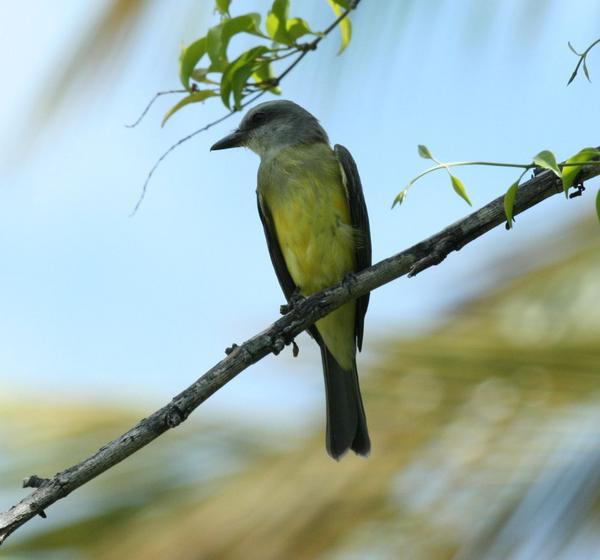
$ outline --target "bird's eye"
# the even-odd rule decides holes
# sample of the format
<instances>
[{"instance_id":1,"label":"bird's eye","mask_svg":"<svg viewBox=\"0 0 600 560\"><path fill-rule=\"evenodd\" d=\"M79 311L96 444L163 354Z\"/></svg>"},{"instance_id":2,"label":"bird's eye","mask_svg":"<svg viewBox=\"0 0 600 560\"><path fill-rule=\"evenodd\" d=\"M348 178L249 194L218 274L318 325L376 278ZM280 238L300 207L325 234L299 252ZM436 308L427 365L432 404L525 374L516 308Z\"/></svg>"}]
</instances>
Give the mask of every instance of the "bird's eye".
<instances>
[{"instance_id":1,"label":"bird's eye","mask_svg":"<svg viewBox=\"0 0 600 560\"><path fill-rule=\"evenodd\" d=\"M265 122L266 118L266 116L264 112L257 112L252 115L251 119L251 123L253 126L257 126Z\"/></svg>"}]
</instances>

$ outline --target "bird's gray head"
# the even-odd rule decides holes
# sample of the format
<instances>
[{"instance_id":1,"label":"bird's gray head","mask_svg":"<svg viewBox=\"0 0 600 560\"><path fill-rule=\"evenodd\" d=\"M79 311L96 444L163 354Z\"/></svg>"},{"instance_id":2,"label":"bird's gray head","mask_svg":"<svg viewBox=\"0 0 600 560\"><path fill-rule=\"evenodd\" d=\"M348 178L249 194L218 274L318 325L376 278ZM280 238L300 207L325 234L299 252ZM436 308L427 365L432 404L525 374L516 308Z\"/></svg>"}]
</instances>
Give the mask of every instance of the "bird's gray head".
<instances>
[{"instance_id":1,"label":"bird's gray head","mask_svg":"<svg viewBox=\"0 0 600 560\"><path fill-rule=\"evenodd\" d=\"M262 103L253 108L245 115L237 129L232 133L213 145L210 150L218 150L242 146L248 147L262 157L271 153L275 153L284 147L302 144L309 144L321 142L328 143L328 136L315 117L299 105L287 100L277 100Z\"/></svg>"}]
</instances>

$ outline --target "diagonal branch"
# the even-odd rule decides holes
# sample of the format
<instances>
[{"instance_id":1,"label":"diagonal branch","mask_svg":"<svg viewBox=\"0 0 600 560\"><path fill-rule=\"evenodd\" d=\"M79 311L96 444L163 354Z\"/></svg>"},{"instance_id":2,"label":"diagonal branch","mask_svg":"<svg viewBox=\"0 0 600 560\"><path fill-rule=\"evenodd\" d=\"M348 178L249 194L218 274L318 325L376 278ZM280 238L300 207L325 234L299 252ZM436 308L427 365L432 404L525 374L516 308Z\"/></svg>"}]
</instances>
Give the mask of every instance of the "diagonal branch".
<instances>
[{"instance_id":1,"label":"diagonal branch","mask_svg":"<svg viewBox=\"0 0 600 560\"><path fill-rule=\"evenodd\" d=\"M44 510L54 503L134 453L168 430L182 423L193 410L242 371L271 353L277 354L285 344L290 344L295 337L320 318L349 301L404 275L412 276L443 261L452 252L458 250L505 221L503 197L499 197L478 210L427 239L362 271L344 282L302 300L287 313L265 330L238 346L234 345L228 352L227 356L166 405L116 439L107 444L85 460L57 474L52 479L43 479L34 475L24 480L24 487L36 487L35 491L9 510L0 514L0 544L13 532L37 515L45 516ZM519 188L513 214L521 213L553 195L563 192L561 181L552 173L547 171L538 174ZM584 181L600 174L599 166L583 166L579 178Z\"/></svg>"}]
</instances>

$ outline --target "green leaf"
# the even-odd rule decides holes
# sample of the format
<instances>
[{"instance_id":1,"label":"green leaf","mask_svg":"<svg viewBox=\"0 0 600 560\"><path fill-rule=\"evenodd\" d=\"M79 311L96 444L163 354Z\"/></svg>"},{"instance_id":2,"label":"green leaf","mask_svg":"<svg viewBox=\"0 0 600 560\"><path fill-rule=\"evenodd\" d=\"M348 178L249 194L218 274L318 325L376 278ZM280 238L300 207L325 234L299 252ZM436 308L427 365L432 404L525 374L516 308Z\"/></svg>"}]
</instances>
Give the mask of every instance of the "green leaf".
<instances>
[{"instance_id":1,"label":"green leaf","mask_svg":"<svg viewBox=\"0 0 600 560\"><path fill-rule=\"evenodd\" d=\"M264 61L258 62L255 60L269 50L266 46L257 46L243 53L235 60L229 64L223 73L221 81L221 98L226 107L231 109L230 98L233 90L236 110L240 108L242 96L242 90L247 80L253 72L257 70ZM241 80L242 76L245 78L243 82Z\"/></svg>"},{"instance_id":2,"label":"green leaf","mask_svg":"<svg viewBox=\"0 0 600 560\"><path fill-rule=\"evenodd\" d=\"M565 164L581 163L582 165L577 165L572 166L570 165L563 166L562 175L562 182L565 195L568 195L568 190L573 184L582 167L583 163L584 164L595 159L600 159L600 151L592 147L588 147L579 151L578 153L566 160Z\"/></svg>"},{"instance_id":3,"label":"green leaf","mask_svg":"<svg viewBox=\"0 0 600 560\"><path fill-rule=\"evenodd\" d=\"M190 78L197 82L203 82L207 79L207 75L209 71L209 68L196 68L190 73Z\"/></svg>"},{"instance_id":4,"label":"green leaf","mask_svg":"<svg viewBox=\"0 0 600 560\"><path fill-rule=\"evenodd\" d=\"M257 83L271 81L275 76L272 66L271 62L263 62L256 68L252 76ZM272 86L265 88L272 93L278 95L281 93L281 89L276 86Z\"/></svg>"},{"instance_id":5,"label":"green leaf","mask_svg":"<svg viewBox=\"0 0 600 560\"><path fill-rule=\"evenodd\" d=\"M256 68L256 64L255 61L251 61L246 64L237 69L237 70L233 76L231 82L235 110L240 110L243 96L243 89L249 78L254 72Z\"/></svg>"},{"instance_id":6,"label":"green leaf","mask_svg":"<svg viewBox=\"0 0 600 560\"><path fill-rule=\"evenodd\" d=\"M286 27L288 35L293 43L294 43L301 37L308 34L313 34L308 24L304 19L300 18L292 18L287 20Z\"/></svg>"},{"instance_id":7,"label":"green leaf","mask_svg":"<svg viewBox=\"0 0 600 560\"><path fill-rule=\"evenodd\" d=\"M348 0L332 0L334 3L338 5L345 10L347 10L349 9L349 5L347 1Z\"/></svg>"},{"instance_id":8,"label":"green leaf","mask_svg":"<svg viewBox=\"0 0 600 560\"><path fill-rule=\"evenodd\" d=\"M396 196L393 202L392 207L393 209L397 204L401 205L405 199L408 193L408 189L404 189Z\"/></svg>"},{"instance_id":9,"label":"green leaf","mask_svg":"<svg viewBox=\"0 0 600 560\"><path fill-rule=\"evenodd\" d=\"M209 71L209 68L195 68L191 73L190 78L196 82L212 83L214 82L206 77Z\"/></svg>"},{"instance_id":10,"label":"green leaf","mask_svg":"<svg viewBox=\"0 0 600 560\"><path fill-rule=\"evenodd\" d=\"M270 11L267 16L266 25L267 33L275 42L286 45L291 45L293 41L290 36L287 29L287 23L289 12L289 0L274 0Z\"/></svg>"},{"instance_id":11,"label":"green leaf","mask_svg":"<svg viewBox=\"0 0 600 560\"><path fill-rule=\"evenodd\" d=\"M419 156L425 159L432 160L433 160L433 157L430 151L427 147L427 146L421 144L419 145L418 146L418 152Z\"/></svg>"},{"instance_id":12,"label":"green leaf","mask_svg":"<svg viewBox=\"0 0 600 560\"><path fill-rule=\"evenodd\" d=\"M504 207L505 213L507 220L507 224L509 230L512 226L514 213L514 206L516 199L517 191L519 186L519 182L515 181L509 188L505 194L504 199Z\"/></svg>"},{"instance_id":13,"label":"green leaf","mask_svg":"<svg viewBox=\"0 0 600 560\"><path fill-rule=\"evenodd\" d=\"M562 177L562 173L560 169L557 164L556 159L554 155L550 150L544 150L539 153L533 158L533 163L537 166L551 171L556 174L558 178Z\"/></svg>"},{"instance_id":14,"label":"green leaf","mask_svg":"<svg viewBox=\"0 0 600 560\"><path fill-rule=\"evenodd\" d=\"M584 74L588 81L589 82L591 83L591 81L585 57L583 60L583 68Z\"/></svg>"},{"instance_id":15,"label":"green leaf","mask_svg":"<svg viewBox=\"0 0 600 560\"><path fill-rule=\"evenodd\" d=\"M347 47L350 42L352 34L352 28L351 23L349 17L345 17L339 24L338 26L340 30L341 38L341 46L338 52L338 55L342 53ZM342 13L343 13L344 9L340 3L340 0L328 0L330 5L332 9L338 18ZM346 8L347 10L347 3Z\"/></svg>"},{"instance_id":16,"label":"green leaf","mask_svg":"<svg viewBox=\"0 0 600 560\"><path fill-rule=\"evenodd\" d=\"M206 37L202 37L182 50L180 57L180 79L184 87L188 90L190 90L190 80L191 74L196 65L206 52Z\"/></svg>"},{"instance_id":17,"label":"green leaf","mask_svg":"<svg viewBox=\"0 0 600 560\"><path fill-rule=\"evenodd\" d=\"M469 198L463 183L459 178L452 174L450 175L452 186L455 192L462 198L471 206L473 206Z\"/></svg>"},{"instance_id":18,"label":"green leaf","mask_svg":"<svg viewBox=\"0 0 600 560\"><path fill-rule=\"evenodd\" d=\"M597 193L596 198L596 213L599 220L600 222L600 189Z\"/></svg>"},{"instance_id":19,"label":"green leaf","mask_svg":"<svg viewBox=\"0 0 600 560\"><path fill-rule=\"evenodd\" d=\"M192 72L190 78L196 82L210 84L214 85L218 85L220 83L208 77L208 73L212 70L210 68L206 68L196 67Z\"/></svg>"},{"instance_id":20,"label":"green leaf","mask_svg":"<svg viewBox=\"0 0 600 560\"><path fill-rule=\"evenodd\" d=\"M228 15L229 13L229 7L231 3L231 0L215 0L215 5L218 12L222 15Z\"/></svg>"},{"instance_id":21,"label":"green leaf","mask_svg":"<svg viewBox=\"0 0 600 560\"><path fill-rule=\"evenodd\" d=\"M237 17L228 19L217 25L209 29L206 37L207 41L206 47L211 63L210 71L222 72L227 66L227 49L230 41L233 36L240 33L248 33L262 37L259 27L260 25L260 15L257 13L250 13Z\"/></svg>"},{"instance_id":22,"label":"green leaf","mask_svg":"<svg viewBox=\"0 0 600 560\"><path fill-rule=\"evenodd\" d=\"M575 55L580 56L581 56L580 53L577 52L569 40L568 42L568 46L569 48Z\"/></svg>"},{"instance_id":23,"label":"green leaf","mask_svg":"<svg viewBox=\"0 0 600 560\"><path fill-rule=\"evenodd\" d=\"M164 126L168 119L176 112L183 107L189 104L203 101L210 97L216 96L218 94L211 90L202 90L191 94L181 100L175 105L170 109L167 112L162 120L161 127Z\"/></svg>"}]
</instances>

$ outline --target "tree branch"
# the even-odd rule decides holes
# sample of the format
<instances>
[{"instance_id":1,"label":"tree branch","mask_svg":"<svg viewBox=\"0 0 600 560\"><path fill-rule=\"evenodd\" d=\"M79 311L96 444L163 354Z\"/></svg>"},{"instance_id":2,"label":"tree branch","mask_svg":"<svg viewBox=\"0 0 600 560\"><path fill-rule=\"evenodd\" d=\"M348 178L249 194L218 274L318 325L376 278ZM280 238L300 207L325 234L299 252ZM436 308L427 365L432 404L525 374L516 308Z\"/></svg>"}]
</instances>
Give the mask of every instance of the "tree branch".
<instances>
[{"instance_id":1,"label":"tree branch","mask_svg":"<svg viewBox=\"0 0 600 560\"><path fill-rule=\"evenodd\" d=\"M452 252L458 250L505 221L503 197L499 197L472 214L425 240L360 272L342 283L300 301L289 312L266 329L240 345L228 349L228 355L169 403L116 439L105 445L88 458L48 479L32 476L24 480L24 487L36 487L35 491L4 513L0 513L0 544L14 531L37 515L45 516L44 510L57 501L134 453L168 430L177 426L198 406L242 371L271 353L277 354L286 344L292 343L294 338L320 318L349 301L404 275L412 276L443 261ZM523 184L518 191L514 213L519 214L555 194L563 192L561 181L551 172L542 172ZM584 181L600 174L599 166L583 166L579 178Z\"/></svg>"}]
</instances>

